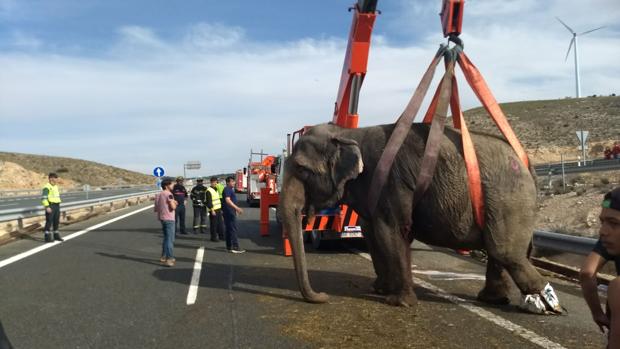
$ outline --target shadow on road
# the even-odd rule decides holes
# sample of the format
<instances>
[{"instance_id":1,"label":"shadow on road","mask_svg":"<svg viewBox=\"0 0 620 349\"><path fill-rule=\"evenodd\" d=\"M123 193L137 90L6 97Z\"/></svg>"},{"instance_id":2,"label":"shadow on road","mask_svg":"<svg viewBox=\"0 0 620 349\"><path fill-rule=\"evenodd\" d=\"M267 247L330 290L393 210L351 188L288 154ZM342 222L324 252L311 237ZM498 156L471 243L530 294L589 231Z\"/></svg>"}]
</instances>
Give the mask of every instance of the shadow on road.
<instances>
[{"instance_id":1,"label":"shadow on road","mask_svg":"<svg viewBox=\"0 0 620 349\"><path fill-rule=\"evenodd\" d=\"M96 252L97 255L124 260L160 266L161 264L159 260L160 259L145 258L128 256L123 254L114 254L102 252ZM192 263L195 261L189 258L180 257L175 259L178 261L182 261Z\"/></svg>"}]
</instances>

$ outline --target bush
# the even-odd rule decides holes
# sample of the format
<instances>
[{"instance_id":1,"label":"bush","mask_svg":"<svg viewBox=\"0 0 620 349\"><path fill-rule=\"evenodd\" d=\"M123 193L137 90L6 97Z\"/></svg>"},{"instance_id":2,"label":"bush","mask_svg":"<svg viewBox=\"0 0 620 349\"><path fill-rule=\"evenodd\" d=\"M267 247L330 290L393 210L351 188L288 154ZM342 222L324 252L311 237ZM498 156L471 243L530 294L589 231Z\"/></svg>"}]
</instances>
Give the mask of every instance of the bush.
<instances>
[{"instance_id":1,"label":"bush","mask_svg":"<svg viewBox=\"0 0 620 349\"><path fill-rule=\"evenodd\" d=\"M601 178L600 181L602 184L606 185L610 184L610 180L607 178Z\"/></svg>"},{"instance_id":2,"label":"bush","mask_svg":"<svg viewBox=\"0 0 620 349\"><path fill-rule=\"evenodd\" d=\"M70 171L65 167L62 167L58 169L57 168L56 173L66 173Z\"/></svg>"}]
</instances>

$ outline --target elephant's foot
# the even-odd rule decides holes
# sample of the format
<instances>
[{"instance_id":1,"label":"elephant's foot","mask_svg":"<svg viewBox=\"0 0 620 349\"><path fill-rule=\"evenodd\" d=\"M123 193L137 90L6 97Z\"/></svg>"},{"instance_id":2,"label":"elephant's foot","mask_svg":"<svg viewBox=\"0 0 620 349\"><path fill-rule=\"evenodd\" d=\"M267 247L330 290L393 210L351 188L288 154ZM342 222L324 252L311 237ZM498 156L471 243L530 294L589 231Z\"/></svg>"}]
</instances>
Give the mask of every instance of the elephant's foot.
<instances>
[{"instance_id":1,"label":"elephant's foot","mask_svg":"<svg viewBox=\"0 0 620 349\"><path fill-rule=\"evenodd\" d=\"M478 294L477 299L482 302L495 305L506 305L510 303L507 290L504 288L496 288L484 287Z\"/></svg>"},{"instance_id":2,"label":"elephant's foot","mask_svg":"<svg viewBox=\"0 0 620 349\"><path fill-rule=\"evenodd\" d=\"M410 291L403 292L399 294L394 294L386 296L386 303L390 305L397 306L410 307L414 307L417 303L417 297L413 291L409 290Z\"/></svg>"},{"instance_id":3,"label":"elephant's foot","mask_svg":"<svg viewBox=\"0 0 620 349\"><path fill-rule=\"evenodd\" d=\"M374 293L381 295L385 295L389 294L390 290L387 282L385 282L377 278L373 283L371 290Z\"/></svg>"}]
</instances>

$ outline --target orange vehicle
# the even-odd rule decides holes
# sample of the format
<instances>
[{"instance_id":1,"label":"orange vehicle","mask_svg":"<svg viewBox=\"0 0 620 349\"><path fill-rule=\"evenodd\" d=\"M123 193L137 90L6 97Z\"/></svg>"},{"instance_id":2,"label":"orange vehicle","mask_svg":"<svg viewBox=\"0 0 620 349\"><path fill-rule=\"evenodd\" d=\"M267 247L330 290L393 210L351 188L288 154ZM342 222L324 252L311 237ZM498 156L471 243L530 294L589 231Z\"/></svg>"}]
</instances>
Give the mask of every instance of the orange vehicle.
<instances>
[{"instance_id":1,"label":"orange vehicle","mask_svg":"<svg viewBox=\"0 0 620 349\"><path fill-rule=\"evenodd\" d=\"M261 188L274 187L276 183L272 183L267 179L274 174L275 168L276 157L262 152L255 152L251 151L247 169L246 170L246 182L247 202L250 206L259 205L261 198ZM261 157L259 161L254 161L257 156Z\"/></svg>"},{"instance_id":2,"label":"orange vehicle","mask_svg":"<svg viewBox=\"0 0 620 349\"><path fill-rule=\"evenodd\" d=\"M245 169L240 169L235 172L235 191L238 193L246 193L247 189L247 175L246 177L247 168L243 168Z\"/></svg>"},{"instance_id":3,"label":"orange vehicle","mask_svg":"<svg viewBox=\"0 0 620 349\"><path fill-rule=\"evenodd\" d=\"M378 0L360 0L352 7L353 13L353 18L338 91L332 122L342 127L357 128L359 117L357 113L360 91L366 73L372 32L377 13L376 8ZM341 206L321 211L312 219L303 218L303 224L307 239L311 241L316 248L320 247L324 241L343 238L362 238L362 233L358 214L346 205ZM268 198L265 203L261 202L261 235L268 236L269 212L269 206L277 206L278 198L278 193L264 188L263 192ZM305 127L288 136L287 147L287 153L290 153L295 142L309 127ZM291 254L286 232L283 232L285 256Z\"/></svg>"}]
</instances>

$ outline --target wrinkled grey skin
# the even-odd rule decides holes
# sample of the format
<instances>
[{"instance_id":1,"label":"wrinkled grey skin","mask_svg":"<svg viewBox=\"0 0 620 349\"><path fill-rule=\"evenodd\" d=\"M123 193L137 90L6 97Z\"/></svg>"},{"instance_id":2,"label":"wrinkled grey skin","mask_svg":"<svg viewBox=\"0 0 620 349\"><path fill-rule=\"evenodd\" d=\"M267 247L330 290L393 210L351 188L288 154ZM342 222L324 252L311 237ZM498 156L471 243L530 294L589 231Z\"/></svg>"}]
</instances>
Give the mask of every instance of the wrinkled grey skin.
<instances>
[{"instance_id":1,"label":"wrinkled grey skin","mask_svg":"<svg viewBox=\"0 0 620 349\"><path fill-rule=\"evenodd\" d=\"M480 300L492 303L508 303L508 276L512 278L523 294L533 294L541 291L546 283L526 258L534 227L537 191L533 175L519 160L510 146L503 139L483 134L472 134L480 166L485 202L486 227L481 232L474 222L466 172L461 151L460 132L447 127L441 146L436 171L431 184L418 206L413 210L413 193L429 129L427 125L414 124L397 156L379 200L377 211L371 216L366 207L372 174L394 126L393 124L356 129L346 129L331 125L316 125L297 142L291 155L287 160L279 210L284 229L288 231L293 251L295 268L302 295L308 302L319 303L326 302L329 296L314 291L309 282L302 238L300 215L303 211L311 215L318 210L344 203L355 209L364 220L363 230L377 277L373 285L375 291L386 296L387 304L409 306L418 302L412 288L410 241L406 237L411 228L415 239L431 245L455 248L484 249L489 252L485 286L478 296Z\"/></svg>"}]
</instances>

